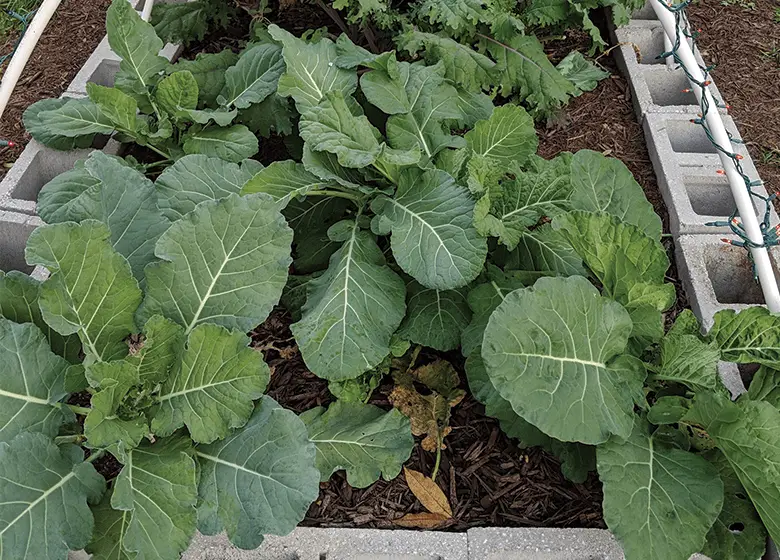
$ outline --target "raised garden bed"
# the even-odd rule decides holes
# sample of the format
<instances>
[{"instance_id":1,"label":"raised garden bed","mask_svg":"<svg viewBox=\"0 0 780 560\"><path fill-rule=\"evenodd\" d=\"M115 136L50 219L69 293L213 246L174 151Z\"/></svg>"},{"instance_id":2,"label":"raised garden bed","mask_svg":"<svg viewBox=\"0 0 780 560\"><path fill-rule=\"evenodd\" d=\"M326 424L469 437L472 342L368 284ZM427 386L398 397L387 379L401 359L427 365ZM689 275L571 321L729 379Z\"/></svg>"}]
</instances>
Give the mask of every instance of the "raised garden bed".
<instances>
[{"instance_id":1,"label":"raised garden bed","mask_svg":"<svg viewBox=\"0 0 780 560\"><path fill-rule=\"evenodd\" d=\"M412 527L459 531L475 527L605 527L617 534L629 558L682 558L703 549L715 558L727 558L737 546L757 556L763 548L764 529L745 494L764 508L776 487L743 488L717 447L740 469L754 466L734 447L721 413L746 430L752 416L775 421L772 363L765 340L750 337L749 324L774 325L762 309L720 315L721 327L702 338L666 254L673 249L663 205L623 79L571 76L571 84L590 82L558 113L549 100L507 87L487 110L484 96L465 88L434 48L413 67L357 48L347 39L329 47L322 30L304 42L268 23L269 19L299 32L323 22L335 36L343 26L356 40L381 49L388 38L324 16L319 7L296 4L256 19L252 32L259 45L246 50L218 90L186 62L168 69L162 60L123 66L115 89L87 86L91 100L36 106L26 120L43 143L84 142L115 129L138 145L121 151L132 168L100 154L45 187L36 209L49 224L32 235L26 259L55 273L41 288L10 274L4 280L8 295L27 286L28 312L7 302L0 309L10 319L57 326L49 334L54 350L75 362L86 356L86 372L61 360L48 375L70 395L66 406L87 421L59 433L64 417L14 429L25 432L3 448L9 466L45 450L63 474L70 468L43 434L104 451L87 459L112 484L97 510L96 539L88 543L85 527L69 527L65 543L101 554L118 546L171 559L186 548L197 504L201 532L227 531L232 543L247 549L260 543L259 533L288 532L296 523L316 527ZM730 404L716 372L717 360L764 363L763 390ZM344 200L342 221L324 237L316 219L295 233L292 269L285 248L292 239L278 208L295 225L297 206L309 200ZM132 40L113 44L126 63L151 39L147 28L118 0L109 23ZM242 49L248 22L239 18L222 30L188 46L184 56ZM430 96L464 100L431 129L402 100ZM591 382L592 373L601 393L539 408L544 393L556 394L563 379ZM511 207L511 192L530 196L524 181L553 185L563 176L567 192L524 206ZM85 517L84 497L100 494L92 466L83 465L71 507ZM586 49L591 37L573 32L566 40L547 43L548 56L557 64L574 48ZM98 279L113 276L96 304L73 259L79 257ZM632 500L645 477L648 494L646 507L655 519L646 535ZM431 87L397 91L398 73L430 72ZM441 268L422 239L427 233L463 265ZM132 213L104 196L116 187L139 199ZM564 243L557 256L533 257L532 240ZM270 91L257 87L257 68L280 66ZM242 260L268 244L267 254L234 270L229 257L239 246ZM446 321L425 315L431 293L448 308ZM236 118L267 139L253 150ZM344 297L343 316L319 322L337 297ZM325 347L334 324L343 330L341 349ZM9 332L35 337L35 327L3 322ZM246 339L241 334L267 315L281 294L281 305ZM690 533L670 540L660 534L686 523ZM567 364L554 388L548 385L553 364ZM511 102L524 100L538 118L535 132L529 115ZM325 273L320 246L336 250ZM171 76L138 90L132 80L156 82L159 71ZM96 309L88 322L78 315L84 302ZM122 336L91 330L96 319ZM70 350L78 331L85 346L80 355ZM493 265L482 271L488 236ZM149 117L127 120L129 104ZM263 112L230 114L264 102ZM158 505L168 520L141 512ZM581 405L582 419L559 420ZM193 185L207 177L212 197ZM213 290L241 297L216 302ZM605 494L595 473L596 444ZM241 235L225 224L235 219L246 229ZM583 349L593 342L603 346L598 356ZM40 545L8 545L26 554ZM311 282L304 308L299 286ZM348 300L356 289L370 301ZM247 279L227 282L224 270ZM639 182L621 164L604 156L622 158ZM404 245L420 231L416 249ZM17 347L20 363L33 358ZM750 445L772 445L758 435ZM210 258L226 260L211 270ZM527 253L509 251L521 242Z\"/></svg>"}]
</instances>

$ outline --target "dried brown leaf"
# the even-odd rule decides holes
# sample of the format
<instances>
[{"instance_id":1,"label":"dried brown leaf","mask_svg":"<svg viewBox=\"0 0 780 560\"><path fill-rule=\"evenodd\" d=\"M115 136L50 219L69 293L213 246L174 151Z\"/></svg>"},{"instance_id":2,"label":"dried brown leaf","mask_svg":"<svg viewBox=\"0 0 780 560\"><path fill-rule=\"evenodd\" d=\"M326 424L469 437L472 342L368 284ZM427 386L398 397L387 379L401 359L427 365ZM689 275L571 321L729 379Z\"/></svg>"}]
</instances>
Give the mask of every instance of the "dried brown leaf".
<instances>
[{"instance_id":1,"label":"dried brown leaf","mask_svg":"<svg viewBox=\"0 0 780 560\"><path fill-rule=\"evenodd\" d=\"M448 520L450 518L437 513L424 512L426 513L410 513L394 521L394 523L400 526L409 528L432 529L437 528Z\"/></svg>"},{"instance_id":2,"label":"dried brown leaf","mask_svg":"<svg viewBox=\"0 0 780 560\"><path fill-rule=\"evenodd\" d=\"M417 471L406 468L404 468L404 472L408 487L426 509L433 514L438 514L450 519L452 516L452 510L448 500L442 490L432 479Z\"/></svg>"}]
</instances>

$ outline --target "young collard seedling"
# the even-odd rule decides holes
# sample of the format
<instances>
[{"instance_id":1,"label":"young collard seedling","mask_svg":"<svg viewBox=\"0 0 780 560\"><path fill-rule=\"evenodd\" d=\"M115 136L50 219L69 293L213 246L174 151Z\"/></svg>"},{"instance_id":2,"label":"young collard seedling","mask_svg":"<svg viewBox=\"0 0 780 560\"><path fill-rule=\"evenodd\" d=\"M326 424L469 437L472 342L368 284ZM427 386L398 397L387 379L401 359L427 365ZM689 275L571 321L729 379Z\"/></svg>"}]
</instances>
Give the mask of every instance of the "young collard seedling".
<instances>
[{"instance_id":1,"label":"young collard seedling","mask_svg":"<svg viewBox=\"0 0 780 560\"><path fill-rule=\"evenodd\" d=\"M780 538L780 455L778 319L762 308L720 313L706 338L688 311L664 334L664 313L675 301L674 287L664 281L669 261L660 241L661 222L624 165L590 150L541 159L531 117L520 107L463 103L441 63L402 62L393 53L371 54L345 39L305 42L272 25L268 29L284 61L273 96L292 99L300 116L301 161L233 162L198 153L182 156L152 183L130 162L97 153L42 189L39 211L48 223L30 237L26 259L53 272L43 284L14 272L0 282L0 362L4 364L0 441L0 547L12 558L64 558L67 549L85 546L98 557L178 558L196 529L209 535L224 529L233 543L246 549L260 544L263 533L287 533L303 516L321 481L342 468L355 487L398 475L413 446L409 418L362 403L394 357L424 346L443 352L462 347L471 392L510 436L560 456L566 476L580 481L595 468L604 484L604 518L630 559L681 559L701 550L712 558L759 558L767 533ZM340 401L296 416L263 395L270 371L243 333L261 323L280 298L296 319L291 328L309 370L330 382ZM717 377L717 360L763 365L747 395L732 403ZM458 389L432 369L414 374L439 392L446 407L458 400ZM108 452L124 465L107 489L91 463ZM448 411L418 430L437 448L445 435ZM90 408L63 404L68 394L89 392ZM401 390L395 395L408 411L421 401ZM141 332L142 346L127 347L127 336ZM73 413L85 416L83 429L73 423Z\"/></svg>"}]
</instances>

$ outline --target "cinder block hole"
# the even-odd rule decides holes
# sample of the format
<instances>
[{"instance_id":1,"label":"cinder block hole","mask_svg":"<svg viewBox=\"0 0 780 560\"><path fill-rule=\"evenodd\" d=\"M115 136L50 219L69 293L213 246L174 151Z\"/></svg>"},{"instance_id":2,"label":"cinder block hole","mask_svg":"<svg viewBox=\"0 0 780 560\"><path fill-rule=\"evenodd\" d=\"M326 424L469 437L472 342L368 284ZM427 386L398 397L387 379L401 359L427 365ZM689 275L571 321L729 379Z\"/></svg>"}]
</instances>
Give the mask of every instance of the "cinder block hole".
<instances>
[{"instance_id":1,"label":"cinder block hole","mask_svg":"<svg viewBox=\"0 0 780 560\"><path fill-rule=\"evenodd\" d=\"M698 105L696 98L693 92L684 93L683 90L690 88L689 83L682 69L670 70L665 64L662 66L655 66L644 69L644 75L653 103L660 106Z\"/></svg>"},{"instance_id":2,"label":"cinder block hole","mask_svg":"<svg viewBox=\"0 0 780 560\"><path fill-rule=\"evenodd\" d=\"M103 59L98 65L90 76L86 77L88 82L93 82L106 87L113 87L115 79L115 77L119 70L119 61L115 60Z\"/></svg>"},{"instance_id":3,"label":"cinder block hole","mask_svg":"<svg viewBox=\"0 0 780 560\"><path fill-rule=\"evenodd\" d=\"M6 271L17 270L30 274L34 267L27 265L24 255L24 249L29 236L35 228L35 226L27 222L28 217L17 214L12 214L0 212L0 270Z\"/></svg>"},{"instance_id":4,"label":"cinder block hole","mask_svg":"<svg viewBox=\"0 0 780 560\"><path fill-rule=\"evenodd\" d=\"M765 303L760 285L753 278L752 267L745 249L724 244L709 246L705 256L705 264L708 275L713 287L717 302L724 304L737 304L760 305ZM778 276L777 261L772 254L772 263L776 278Z\"/></svg>"},{"instance_id":5,"label":"cinder block hole","mask_svg":"<svg viewBox=\"0 0 780 560\"><path fill-rule=\"evenodd\" d=\"M667 120L665 126L673 152L686 153L717 154L716 149L706 135L701 126L690 122L690 120Z\"/></svg>"},{"instance_id":6,"label":"cinder block hole","mask_svg":"<svg viewBox=\"0 0 780 560\"><path fill-rule=\"evenodd\" d=\"M640 9L635 11L632 15L632 19L643 20L658 20L652 7L648 2Z\"/></svg>"},{"instance_id":7,"label":"cinder block hole","mask_svg":"<svg viewBox=\"0 0 780 560\"><path fill-rule=\"evenodd\" d=\"M663 28L660 27L655 29L637 29L632 40L635 47L635 53L638 50L637 62L644 65L666 65L666 60L658 57L665 52L664 45L664 35Z\"/></svg>"},{"instance_id":8,"label":"cinder block hole","mask_svg":"<svg viewBox=\"0 0 780 560\"><path fill-rule=\"evenodd\" d=\"M73 168L77 160L86 158L89 152L85 150L62 151L41 147L33 156L29 164L20 177L10 193L12 198L32 201L36 201L39 193L43 186L58 175ZM100 135L92 146L96 149L102 149L108 141L108 137Z\"/></svg>"},{"instance_id":9,"label":"cinder block hole","mask_svg":"<svg viewBox=\"0 0 780 560\"><path fill-rule=\"evenodd\" d=\"M712 216L725 218L731 215L735 207L735 203L727 179L719 177L684 176L683 180L693 211L697 214L703 216Z\"/></svg>"}]
</instances>

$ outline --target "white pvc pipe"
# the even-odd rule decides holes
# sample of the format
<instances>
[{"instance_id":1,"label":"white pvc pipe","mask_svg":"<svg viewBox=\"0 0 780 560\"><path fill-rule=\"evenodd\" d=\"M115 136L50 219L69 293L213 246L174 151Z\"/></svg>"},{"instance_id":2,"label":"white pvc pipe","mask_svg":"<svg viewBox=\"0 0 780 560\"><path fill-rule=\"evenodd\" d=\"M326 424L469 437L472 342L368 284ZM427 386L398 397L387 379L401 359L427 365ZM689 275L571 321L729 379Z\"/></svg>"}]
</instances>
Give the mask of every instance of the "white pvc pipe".
<instances>
[{"instance_id":1,"label":"white pvc pipe","mask_svg":"<svg viewBox=\"0 0 780 560\"><path fill-rule=\"evenodd\" d=\"M0 82L0 119L3 114L19 79L37 43L62 0L44 0L26 31Z\"/></svg>"},{"instance_id":2,"label":"white pvc pipe","mask_svg":"<svg viewBox=\"0 0 780 560\"><path fill-rule=\"evenodd\" d=\"M763 243L763 238L750 194L747 189L743 178L737 170L731 158L718 151L719 156L730 185L732 194L738 209L740 219L749 239L754 243L759 244ZM767 249L763 248L750 248L767 307L772 312L780 312L780 294ZM734 150L722 120L715 101L708 87L701 88L691 83L692 89L700 103L703 94L709 103L710 109L704 117L715 142L732 154ZM682 64L693 78L700 83L704 81L705 77L687 41L681 39L677 54ZM675 16L658 0L654 0L651 4L668 37L673 41L677 32Z\"/></svg>"},{"instance_id":3,"label":"white pvc pipe","mask_svg":"<svg viewBox=\"0 0 780 560\"><path fill-rule=\"evenodd\" d=\"M664 41L664 52L668 53L672 51L673 45L672 41L665 32L663 37ZM676 66L676 62L674 61L674 57L668 56L665 60L667 66L669 70L674 70Z\"/></svg>"},{"instance_id":4,"label":"white pvc pipe","mask_svg":"<svg viewBox=\"0 0 780 560\"><path fill-rule=\"evenodd\" d=\"M145 0L144 7L142 11L141 18L145 21L149 21L152 11L154 4L154 0Z\"/></svg>"}]
</instances>

